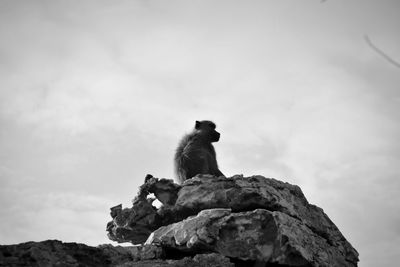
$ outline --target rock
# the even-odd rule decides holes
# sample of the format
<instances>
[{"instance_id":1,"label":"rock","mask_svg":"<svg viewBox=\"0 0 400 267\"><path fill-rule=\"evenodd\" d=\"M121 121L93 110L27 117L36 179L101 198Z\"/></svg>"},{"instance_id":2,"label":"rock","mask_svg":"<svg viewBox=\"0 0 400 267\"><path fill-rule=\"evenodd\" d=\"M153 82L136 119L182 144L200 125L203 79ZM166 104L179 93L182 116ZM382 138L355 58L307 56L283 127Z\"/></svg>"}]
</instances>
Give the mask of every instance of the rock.
<instances>
[{"instance_id":1,"label":"rock","mask_svg":"<svg viewBox=\"0 0 400 267\"><path fill-rule=\"evenodd\" d=\"M156 267L160 266L181 267L195 266L198 267L212 266L221 267L226 267L234 266L227 257L219 254L205 254L183 257L180 259L165 259L164 249L159 246L151 245L125 247L108 245L101 245L97 247L91 247L83 244L73 243L66 243L56 240L48 240L41 242L29 242L16 245L0 245L0 266L9 267L21 267L25 266L36 267L109 267L131 267L135 266L140 267Z\"/></svg>"},{"instance_id":2,"label":"rock","mask_svg":"<svg viewBox=\"0 0 400 267\"><path fill-rule=\"evenodd\" d=\"M164 259L165 255L164 249L160 246L151 244L149 245L130 246L126 247L117 246L113 246L109 244L105 244L97 247L102 250L103 254L107 255L109 258L113 259L113 262L119 262L117 263L126 262L131 262L151 260L155 260Z\"/></svg>"},{"instance_id":3,"label":"rock","mask_svg":"<svg viewBox=\"0 0 400 267\"><path fill-rule=\"evenodd\" d=\"M29 242L16 245L0 245L0 266L14 267L21 266L32 266L49 267L58 266L67 267L90 266L113 266L132 261L131 252L123 247L114 247L110 245L103 247L91 247L83 244L73 243L66 243L56 240L49 240L41 242Z\"/></svg>"},{"instance_id":4,"label":"rock","mask_svg":"<svg viewBox=\"0 0 400 267\"><path fill-rule=\"evenodd\" d=\"M180 186L174 183L173 180L165 179L159 179L155 178L150 175L146 175L145 182L139 189L138 194L133 201L133 206L129 210L128 208L122 209L122 204L111 208L111 217L114 219L107 224L108 236L110 240L116 241L121 243L129 241L135 244L143 243L152 232L162 225L161 218L156 208L152 205L153 199L147 199L148 195L152 193L167 207L175 203ZM168 216L164 216L165 219Z\"/></svg>"},{"instance_id":5,"label":"rock","mask_svg":"<svg viewBox=\"0 0 400 267\"><path fill-rule=\"evenodd\" d=\"M260 176L245 177L237 176L229 178L200 175L186 181L181 185L176 185L173 180L159 179L148 174L130 208L123 208L121 204L111 208L110 213L112 220L107 225L108 236L111 240L119 242L129 242L140 245L126 247L107 245L93 247L75 243L65 243L55 240L39 242L29 242L16 245L0 246L0 266L57 266L62 267L88 266L153 267L170 266L174 267L239 266L267 267L302 266L337 266L352 267L357 266L358 254L320 207L309 204L299 187L273 179ZM151 205L156 197L163 204L159 209Z\"/></svg>"},{"instance_id":6,"label":"rock","mask_svg":"<svg viewBox=\"0 0 400 267\"><path fill-rule=\"evenodd\" d=\"M174 205L177 197L177 193L181 187L180 185L176 184L170 179L164 179L166 178L160 179L154 178L153 176L148 174L145 178L145 182L139 189L138 195L133 201L133 203L137 202L146 198L148 194L153 193L159 201L165 205Z\"/></svg>"},{"instance_id":7,"label":"rock","mask_svg":"<svg viewBox=\"0 0 400 267\"><path fill-rule=\"evenodd\" d=\"M110 215L113 219L120 214L121 214L122 210L122 204L118 204L120 205L115 206L109 209L111 210Z\"/></svg>"},{"instance_id":8,"label":"rock","mask_svg":"<svg viewBox=\"0 0 400 267\"><path fill-rule=\"evenodd\" d=\"M335 247L327 243L325 239L312 232L304 223L284 213L276 211L272 212L262 209L246 212L232 213L230 209L211 209L201 211L198 215L170 225L162 227L155 231L146 242L146 244L157 244L163 247L178 250L186 253L190 251L212 251L231 258L235 258L247 261L254 261L292 266L356 266L352 263L347 261L344 255Z\"/></svg>"},{"instance_id":9,"label":"rock","mask_svg":"<svg viewBox=\"0 0 400 267\"><path fill-rule=\"evenodd\" d=\"M231 262L230 262L229 258L223 256L219 254L212 253L210 254L199 254L193 257L185 257L179 260L158 260L135 262L126 263L122 265L119 265L119 267L178 267L234 267L235 265Z\"/></svg>"},{"instance_id":10,"label":"rock","mask_svg":"<svg viewBox=\"0 0 400 267\"><path fill-rule=\"evenodd\" d=\"M143 243L160 245L164 248L194 255L200 253L218 253L233 260L272 263L290 266L357 266L358 253L347 241L336 226L319 207L309 204L299 187L273 179L260 176L244 177L239 175L229 178L200 175L186 181L180 186L167 179L158 179L147 175L145 184L141 186L138 196L134 199L132 208L122 210L108 224L107 228L110 239L122 242ZM147 197L152 192L164 205L158 209L153 207Z\"/></svg>"}]
</instances>

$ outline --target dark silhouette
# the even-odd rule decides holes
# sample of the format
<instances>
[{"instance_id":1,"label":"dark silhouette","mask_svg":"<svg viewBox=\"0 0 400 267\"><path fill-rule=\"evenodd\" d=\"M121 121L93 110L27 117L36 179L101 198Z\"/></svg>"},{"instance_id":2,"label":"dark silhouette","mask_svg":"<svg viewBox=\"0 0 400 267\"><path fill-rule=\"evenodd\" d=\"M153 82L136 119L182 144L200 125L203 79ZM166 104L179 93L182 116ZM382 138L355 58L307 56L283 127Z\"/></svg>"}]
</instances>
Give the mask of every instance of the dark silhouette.
<instances>
[{"instance_id":1,"label":"dark silhouette","mask_svg":"<svg viewBox=\"0 0 400 267\"><path fill-rule=\"evenodd\" d=\"M212 121L204 121L196 121L194 130L189 134L185 135L180 142L175 155L175 169L178 180L181 183L188 179L193 177L198 174L209 174L217 176L224 176L218 168L215 150L211 142L217 142L220 138L220 133L215 130L216 126Z\"/></svg>"}]
</instances>

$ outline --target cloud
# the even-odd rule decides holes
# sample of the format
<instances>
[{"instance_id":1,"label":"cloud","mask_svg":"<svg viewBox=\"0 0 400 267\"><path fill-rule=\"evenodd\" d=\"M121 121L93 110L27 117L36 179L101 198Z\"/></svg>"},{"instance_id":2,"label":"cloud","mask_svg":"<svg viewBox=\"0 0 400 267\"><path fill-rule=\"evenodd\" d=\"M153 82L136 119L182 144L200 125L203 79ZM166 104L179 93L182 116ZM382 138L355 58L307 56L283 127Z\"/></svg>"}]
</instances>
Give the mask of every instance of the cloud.
<instances>
[{"instance_id":1,"label":"cloud","mask_svg":"<svg viewBox=\"0 0 400 267\"><path fill-rule=\"evenodd\" d=\"M2 208L0 212L2 219L0 227L8 231L0 231L0 237L3 244L19 242L34 241L41 241L47 239L56 239L67 241L80 242L93 245L107 242L105 231L105 224L108 219L108 208L112 202L110 199L81 192L70 191L60 192L43 192L34 186L29 186L29 180L25 179L23 181L19 175L16 180L11 180L6 186L1 188ZM3 183L7 177L2 176ZM13 186L9 183L18 184Z\"/></svg>"},{"instance_id":2,"label":"cloud","mask_svg":"<svg viewBox=\"0 0 400 267\"><path fill-rule=\"evenodd\" d=\"M393 3L351 2L329 1L325 6L312 1L296 4L289 0L273 4L261 1L248 5L237 1L188 3L177 1L160 2L124 1L110 3L106 1L76 3L40 1L34 4L28 2L2 1L0 11L0 31L4 41L0 43L0 155L2 162L0 172L3 230L12 225L12 231L1 232L3 242L16 242L51 237L88 243L103 242L105 224L108 219L108 207L121 202L128 203L148 172L160 177L173 177L172 162L173 152L180 137L192 129L195 119L214 119L222 134L220 142L215 144L221 169L229 175L240 173L270 176L300 185L310 201L322 207L360 252L364 266L371 266L373 252L396 243L398 215L394 212L388 213L382 207L398 210L397 200L399 165L399 115L398 70L378 57L362 40L363 33L372 36L396 58L399 38L396 34L398 4ZM393 257L395 252L389 251L380 257ZM371 236L376 241L371 246L366 238Z\"/></svg>"}]
</instances>

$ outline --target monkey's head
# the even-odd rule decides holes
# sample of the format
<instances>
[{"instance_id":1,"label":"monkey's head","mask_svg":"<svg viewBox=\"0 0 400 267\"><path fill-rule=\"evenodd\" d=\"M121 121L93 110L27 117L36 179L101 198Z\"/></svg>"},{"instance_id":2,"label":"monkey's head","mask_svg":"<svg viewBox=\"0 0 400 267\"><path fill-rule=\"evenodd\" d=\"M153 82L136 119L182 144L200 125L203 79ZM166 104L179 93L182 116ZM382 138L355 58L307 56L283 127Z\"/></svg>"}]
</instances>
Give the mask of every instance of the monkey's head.
<instances>
[{"instance_id":1,"label":"monkey's head","mask_svg":"<svg viewBox=\"0 0 400 267\"><path fill-rule=\"evenodd\" d=\"M220 133L215 130L216 126L212 121L202 120L204 121L196 121L195 126L195 131L205 139L206 141L211 142L218 142L220 138Z\"/></svg>"}]
</instances>

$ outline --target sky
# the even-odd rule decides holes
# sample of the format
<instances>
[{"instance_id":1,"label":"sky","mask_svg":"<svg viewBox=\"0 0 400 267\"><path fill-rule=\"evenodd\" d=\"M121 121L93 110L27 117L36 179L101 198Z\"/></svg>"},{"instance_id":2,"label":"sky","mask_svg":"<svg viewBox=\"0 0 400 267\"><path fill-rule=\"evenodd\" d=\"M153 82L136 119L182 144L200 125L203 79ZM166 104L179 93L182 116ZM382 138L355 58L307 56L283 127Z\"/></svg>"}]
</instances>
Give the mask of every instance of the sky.
<instances>
[{"instance_id":1,"label":"sky","mask_svg":"<svg viewBox=\"0 0 400 267\"><path fill-rule=\"evenodd\" d=\"M400 68L383 57L366 42L365 36L395 61L400 62L400 2L396 0L346 0L182 1L138 1L22 1L0 0L0 244L51 239L95 245L112 242L107 239L105 228L110 218L108 208L120 204L128 208L146 174L173 179L173 153L181 137L193 128L195 120L214 120L222 137L215 146L221 171L227 176L238 174L271 177L300 186L308 200L324 210L359 253L361 267L394 266L400 256L400 142Z\"/></svg>"}]
</instances>

